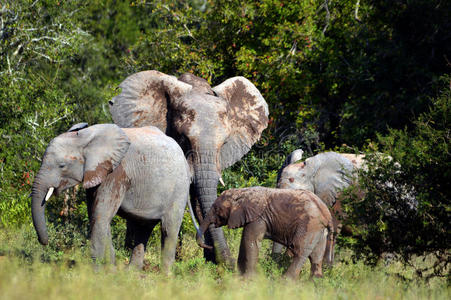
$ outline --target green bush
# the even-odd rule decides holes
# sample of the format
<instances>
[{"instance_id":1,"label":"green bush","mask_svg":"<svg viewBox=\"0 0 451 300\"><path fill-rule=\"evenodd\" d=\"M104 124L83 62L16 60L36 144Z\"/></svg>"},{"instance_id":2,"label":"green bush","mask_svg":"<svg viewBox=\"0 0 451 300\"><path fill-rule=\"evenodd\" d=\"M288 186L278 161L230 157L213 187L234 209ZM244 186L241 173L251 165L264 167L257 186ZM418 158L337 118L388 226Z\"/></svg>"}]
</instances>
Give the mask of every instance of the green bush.
<instances>
[{"instance_id":1,"label":"green bush","mask_svg":"<svg viewBox=\"0 0 451 300\"><path fill-rule=\"evenodd\" d=\"M432 100L432 106L414 122L415 127L412 131L402 130L391 130L388 135L379 137L379 149L392 156L392 160L381 160L379 155L369 156L369 168L360 173L359 189L364 191L365 195L362 201L355 196L347 203L348 222L357 226L358 232L352 246L358 256L364 256L374 263L385 252L394 253L406 263L410 263L412 259L419 256L432 255L435 259L431 265L417 269L418 275L427 277L436 276L449 276L451 235L450 219L451 215L450 190L448 185L451 180L451 156L449 150L451 123L451 93L449 85L450 77L444 78L445 87L440 96Z\"/></svg>"},{"instance_id":2,"label":"green bush","mask_svg":"<svg viewBox=\"0 0 451 300\"><path fill-rule=\"evenodd\" d=\"M402 253L401 247L410 241L407 253L419 253L422 246L427 245L424 254L449 244L449 225L443 222L449 214L449 195L445 190L449 167L447 127L449 118L449 92L436 99L441 75L449 72L448 51L450 44L450 1L411 0L385 1L284 1L280 0L246 1L159 0L155 1L51 1L5 0L0 6L0 230L31 226L29 194L45 148L49 141L75 123L84 122L91 124L111 122L106 103L116 92L115 88L128 75L141 70L154 69L173 75L191 72L204 78L215 85L232 76L245 75L259 88L269 105L270 115L269 124L261 139L242 160L222 173L227 188L257 185L274 186L277 172L287 154L301 146L309 156L326 149L360 147L374 140L379 140L378 149L391 155L403 168L399 171L383 174L371 168L367 179L368 201L350 208L372 221L360 239L353 240L357 253L377 257L387 248ZM51 238L55 247L46 261L58 261L58 252L71 251L78 246L85 250L88 225L84 193L71 191L50 201L47 211ZM396 227L384 211L393 209L400 197L399 192L405 184L414 188L419 204L417 214L407 216L412 225ZM129 255L123 247L124 221L116 217L113 222L113 239L121 257ZM390 179L398 189L383 190L370 183ZM186 215L181 235L188 238L195 232ZM229 242L236 246L240 231L225 231ZM150 245L158 245L160 232L156 229ZM374 203L385 203L376 212ZM199 252L188 250L190 256Z\"/></svg>"}]
</instances>

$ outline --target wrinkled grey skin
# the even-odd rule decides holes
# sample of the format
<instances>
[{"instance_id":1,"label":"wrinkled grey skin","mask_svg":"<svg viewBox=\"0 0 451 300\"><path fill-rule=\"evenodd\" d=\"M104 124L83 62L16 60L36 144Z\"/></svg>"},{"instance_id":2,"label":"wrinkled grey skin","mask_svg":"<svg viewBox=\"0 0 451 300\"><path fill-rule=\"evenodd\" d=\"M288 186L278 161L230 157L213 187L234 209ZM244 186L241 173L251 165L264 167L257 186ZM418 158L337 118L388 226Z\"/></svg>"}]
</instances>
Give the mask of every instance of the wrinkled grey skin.
<instances>
[{"instance_id":1,"label":"wrinkled grey skin","mask_svg":"<svg viewBox=\"0 0 451 300\"><path fill-rule=\"evenodd\" d=\"M281 174L277 185L279 188L300 189L311 191L321 198L324 203L333 210L334 227L336 233L339 233L341 229L341 224L338 220L336 215L341 213L341 205L337 203L337 199L341 190L349 186L352 182L353 173L362 166L362 155L346 154L341 154L334 152L324 152L316 155L307 159L303 162L296 163L292 163L284 167L279 171ZM282 245L275 243L273 245L273 254L280 254L282 251ZM325 263L329 265L333 264L333 253L325 255L326 258L332 257L332 260L326 259ZM334 249L329 247L326 249Z\"/></svg>"},{"instance_id":2,"label":"wrinkled grey skin","mask_svg":"<svg viewBox=\"0 0 451 300\"><path fill-rule=\"evenodd\" d=\"M312 191L317 195L330 207L335 204L338 192L344 188L348 187L352 181L352 175L355 169L351 161L347 158L336 152L323 152L307 159L303 162L292 164L283 169L278 184L278 188L301 189Z\"/></svg>"},{"instance_id":3,"label":"wrinkled grey skin","mask_svg":"<svg viewBox=\"0 0 451 300\"><path fill-rule=\"evenodd\" d=\"M220 180L222 171L242 158L260 137L268 122L268 107L257 88L249 81L243 77L234 77L213 88L203 79L187 73L178 78L156 71L145 71L131 75L120 84L121 93L110 101L110 109L114 122L122 127L132 127L152 125L157 127L177 141L185 153L193 175L193 182L190 193L197 219L201 221L217 197L217 185ZM233 262L221 228L216 228L212 226L206 236L206 243L216 250L205 250L204 254L207 260L226 263L232 266Z\"/></svg>"},{"instance_id":4,"label":"wrinkled grey skin","mask_svg":"<svg viewBox=\"0 0 451 300\"><path fill-rule=\"evenodd\" d=\"M281 172L281 176L278 182L278 187L282 188L310 190L320 197L328 206L331 210L334 222L334 227L337 234L341 232L352 233L350 229L345 226L342 227L341 221L345 216L341 208L340 192L355 181L357 174L357 170L366 168L365 155L330 152L325 152L309 158L303 162L291 164L283 168ZM402 191L402 198L407 205L407 209L412 210L416 210L418 206L418 202L416 198L415 191L410 187L401 187ZM273 249L273 254L281 253L282 246L274 244ZM382 153L375 153L381 159L393 160L391 157ZM388 181L381 184L387 187L393 187L393 183ZM387 211L387 214L395 214L400 212L391 211ZM398 163L394 163L395 168L401 167ZM325 262L329 264L333 262ZM363 191L361 195L363 197Z\"/></svg>"},{"instance_id":5,"label":"wrinkled grey skin","mask_svg":"<svg viewBox=\"0 0 451 300\"><path fill-rule=\"evenodd\" d=\"M54 138L46 149L39 172L34 180L32 192L32 212L33 222L40 242L45 245L49 243L44 212L46 203L45 199L49 189L54 187L56 196L66 189L81 183L86 188L88 212L91 225L91 250L93 261L106 259L114 264L115 256L111 240L110 221L117 214L127 219L127 245L133 249L130 264L142 268L145 248L150 235L155 225L161 220L162 240L162 270L167 273L174 260L177 237L188 198L190 179L189 169L183 152L175 141L161 132L158 128L152 127L122 129L113 124L100 124L89 127L85 124L77 124L68 131Z\"/></svg>"},{"instance_id":6,"label":"wrinkled grey skin","mask_svg":"<svg viewBox=\"0 0 451 300\"><path fill-rule=\"evenodd\" d=\"M265 237L283 244L288 247L293 254L293 261L284 275L295 280L308 256L311 263L311 276L322 277L322 263L327 241L333 238L333 227L331 215L326 205L315 195L309 191L268 188L260 187L249 187L251 188L231 189L224 192L217 198L208 214L201 224L197 237L198 246L206 247L202 240L202 234L211 223L218 227L226 225L232 229L244 226L239 252L238 265L240 272L246 276L251 275L255 272L261 240Z\"/></svg>"}]
</instances>

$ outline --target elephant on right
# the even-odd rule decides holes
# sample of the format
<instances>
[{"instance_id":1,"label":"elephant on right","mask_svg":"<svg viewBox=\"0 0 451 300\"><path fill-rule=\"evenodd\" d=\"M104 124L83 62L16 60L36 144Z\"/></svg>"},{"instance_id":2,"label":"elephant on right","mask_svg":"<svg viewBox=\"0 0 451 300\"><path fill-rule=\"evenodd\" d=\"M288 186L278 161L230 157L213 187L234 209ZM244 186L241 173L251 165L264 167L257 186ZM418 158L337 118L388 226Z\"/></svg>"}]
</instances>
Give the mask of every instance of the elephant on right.
<instances>
[{"instance_id":1,"label":"elephant on right","mask_svg":"<svg viewBox=\"0 0 451 300\"><path fill-rule=\"evenodd\" d=\"M287 189L301 189L310 191L314 193L331 209L335 233L340 233L342 226L338 219L342 216L341 204L338 198L340 191L349 186L352 182L356 171L364 165L363 155L349 154L341 154L334 152L324 152L309 158L302 162L295 162L282 167L277 185L278 188ZM280 254L282 250L282 246L274 242L273 249L273 254ZM324 262L327 264L333 264L333 253L324 255L327 258L332 258ZM325 248L333 250L333 246Z\"/></svg>"},{"instance_id":2,"label":"elephant on right","mask_svg":"<svg viewBox=\"0 0 451 300\"><path fill-rule=\"evenodd\" d=\"M334 226L335 233L352 233L350 228L342 225L339 219L345 217L341 207L340 195L341 191L353 183L356 180L357 170L366 168L365 155L357 154L329 152L324 152L309 158L302 162L294 162L282 167L277 185L278 188L287 189L299 189L308 190L316 194L331 210ZM403 191L403 199L407 204L409 209L417 210L418 202L415 196L415 192L410 186L400 187ZM282 246L275 243L273 246L273 254L280 254L282 250ZM384 159L393 160L391 156L381 153L375 154ZM325 257L332 257L332 261L325 261L326 264L333 264L333 252L331 256L326 253ZM382 184L392 188L393 183L388 181ZM395 168L400 168L399 164L395 163ZM333 249L333 247L327 247L326 249ZM299 161L299 155L295 159ZM397 213L393 211L388 213Z\"/></svg>"},{"instance_id":3,"label":"elephant on right","mask_svg":"<svg viewBox=\"0 0 451 300\"><path fill-rule=\"evenodd\" d=\"M290 164L283 168L282 172L277 184L277 188L299 189L303 189L311 191L318 195L330 208L335 205L339 191L347 187L352 183L353 177L353 173L363 165L363 155L347 154L341 154L334 152L324 152L309 158L302 162Z\"/></svg>"}]
</instances>

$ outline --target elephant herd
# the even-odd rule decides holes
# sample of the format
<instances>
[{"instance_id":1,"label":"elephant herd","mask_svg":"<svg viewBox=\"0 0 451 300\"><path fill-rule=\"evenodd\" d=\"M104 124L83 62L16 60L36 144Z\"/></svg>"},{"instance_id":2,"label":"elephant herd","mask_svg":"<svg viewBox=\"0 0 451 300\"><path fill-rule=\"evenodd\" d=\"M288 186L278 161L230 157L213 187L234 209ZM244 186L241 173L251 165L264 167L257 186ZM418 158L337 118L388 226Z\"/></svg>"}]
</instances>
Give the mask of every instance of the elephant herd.
<instances>
[{"instance_id":1,"label":"elephant herd","mask_svg":"<svg viewBox=\"0 0 451 300\"><path fill-rule=\"evenodd\" d=\"M293 255L293 260L285 275L296 279L305 260L310 259L312 276L322 276L322 262L333 264L334 235L341 230L336 216L339 191L351 183L353 170L362 166L362 157L341 155L333 152L322 153L301 162L302 150L295 151L287 158L278 176L278 189L258 187L226 190L217 198L217 184L222 181L221 172L241 159L258 139L268 123L268 106L258 89L244 77L234 77L213 88L203 79L187 73L178 78L156 71L145 71L131 75L120 84L121 93L108 102L114 124L101 124L90 126L85 123L77 124L50 142L43 156L41 166L32 186L32 219L40 242L47 245L48 237L45 220L45 206L53 192L57 195L66 189L81 183L86 190L88 212L91 229L91 255L94 260L115 262L111 237L110 222L116 214L127 220L126 244L132 251L130 263L141 269L148 239L155 225L161 222L162 245L162 271L168 273L174 261L177 238L187 203L192 217L198 220L197 241L203 249L206 260L233 266L235 262L232 258L221 227L226 225L230 228L244 227L238 258L238 269L245 275L251 275L255 270L260 242L264 237L274 241L274 252L280 252L283 244Z\"/></svg>"}]
</instances>

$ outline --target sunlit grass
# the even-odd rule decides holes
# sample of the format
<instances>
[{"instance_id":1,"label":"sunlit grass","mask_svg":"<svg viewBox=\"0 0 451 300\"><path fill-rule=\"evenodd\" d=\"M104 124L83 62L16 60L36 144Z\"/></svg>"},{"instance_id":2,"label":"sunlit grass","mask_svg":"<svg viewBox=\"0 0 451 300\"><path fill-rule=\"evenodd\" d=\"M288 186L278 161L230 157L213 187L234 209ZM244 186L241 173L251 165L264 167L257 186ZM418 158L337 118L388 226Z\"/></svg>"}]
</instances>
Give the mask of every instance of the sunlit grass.
<instances>
[{"instance_id":1,"label":"sunlit grass","mask_svg":"<svg viewBox=\"0 0 451 300\"><path fill-rule=\"evenodd\" d=\"M146 271L130 270L126 268L127 256L119 251L116 267L106 266L95 272L89 260L89 251L87 247L72 249L45 263L41 261L43 253L54 251L39 245L27 236L23 237L24 231L15 233L0 232L0 299L168 299L173 298L196 299L382 299L450 299L450 289L445 279L435 279L428 283L417 281L404 282L393 274L403 269L399 263L371 268L362 262L353 263L342 254L342 260L335 265L333 269L327 270L323 279L309 280L309 267L307 262L298 281L285 280L280 275L281 271L268 255L269 242L265 244L260 257L259 275L250 280L245 280L232 271L204 262L200 251L192 238L185 237L181 253L183 259L175 263L172 274L168 277L158 273L159 254L158 245L150 245L146 259ZM405 270L405 275L409 277L409 270Z\"/></svg>"}]
</instances>

